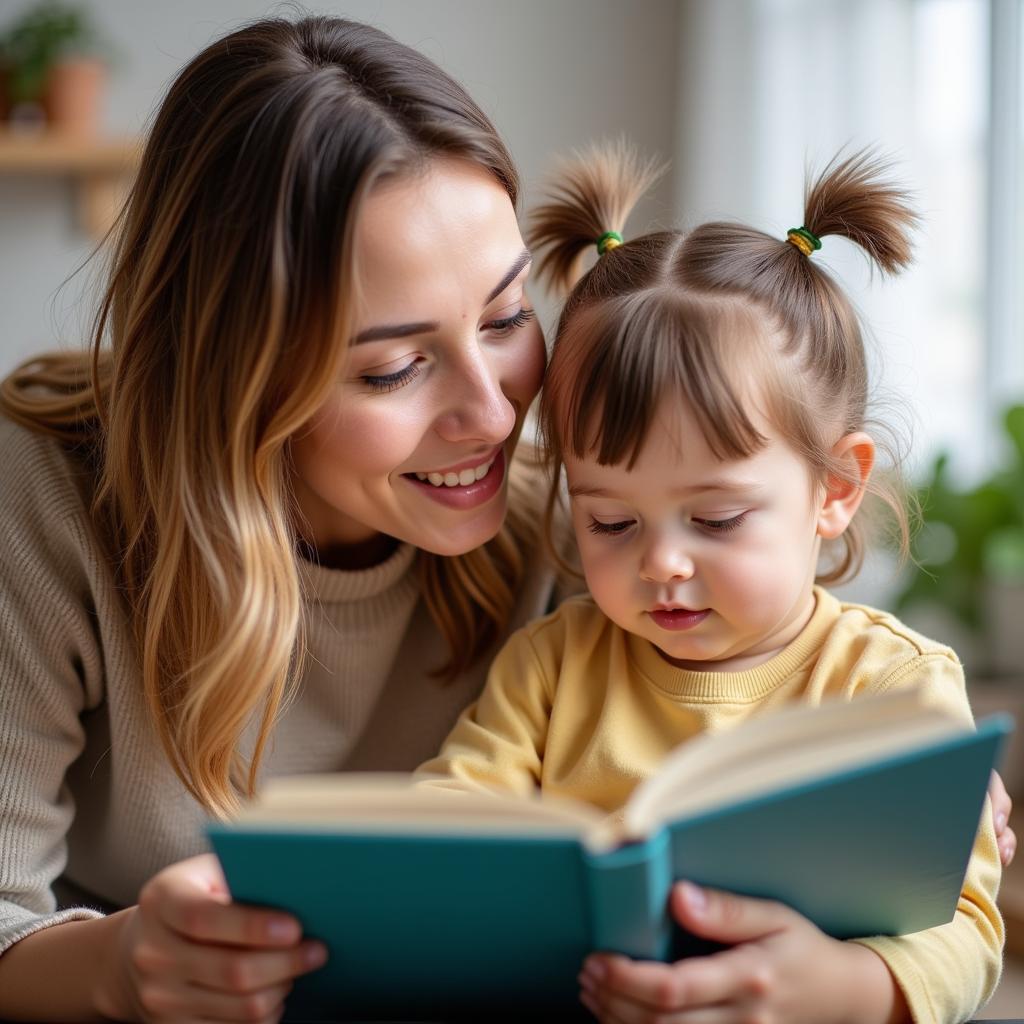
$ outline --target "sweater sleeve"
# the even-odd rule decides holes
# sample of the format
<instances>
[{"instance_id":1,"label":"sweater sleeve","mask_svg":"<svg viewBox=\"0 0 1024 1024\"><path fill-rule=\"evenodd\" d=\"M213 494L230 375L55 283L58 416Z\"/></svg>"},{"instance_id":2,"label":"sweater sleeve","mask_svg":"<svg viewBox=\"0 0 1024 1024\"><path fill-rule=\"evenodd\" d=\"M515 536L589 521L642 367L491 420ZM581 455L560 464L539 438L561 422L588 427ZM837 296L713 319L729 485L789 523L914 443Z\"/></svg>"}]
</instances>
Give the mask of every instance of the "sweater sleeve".
<instances>
[{"instance_id":1,"label":"sweater sleeve","mask_svg":"<svg viewBox=\"0 0 1024 1024\"><path fill-rule=\"evenodd\" d=\"M955 1024L971 1017L993 994L1001 974L1004 927L996 902L1001 875L1001 867L990 804L987 799L954 918L949 924L900 937L875 937L854 940L874 950L885 962L905 996L914 1021L931 1024ZM891 675L881 689L914 684L923 688L935 703L971 721L962 668L952 652L920 654Z\"/></svg>"},{"instance_id":2,"label":"sweater sleeve","mask_svg":"<svg viewBox=\"0 0 1024 1024\"><path fill-rule=\"evenodd\" d=\"M481 697L463 712L445 741L438 756L420 766L416 775L435 777L423 780L425 784L448 788L497 789L523 795L535 793L540 785L544 749L552 707L552 685L532 641L530 628L524 628L513 634L493 661Z\"/></svg>"},{"instance_id":3,"label":"sweater sleeve","mask_svg":"<svg viewBox=\"0 0 1024 1024\"><path fill-rule=\"evenodd\" d=\"M52 885L64 869L67 854L66 835L75 810L64 775L85 744L81 715L99 701L102 657L91 617L84 557L86 529L71 481L40 472L40 458L62 458L55 449L42 456L44 440L35 439L10 445L0 459L0 953L36 930L69 920L101 916L89 907L57 911Z\"/></svg>"}]
</instances>

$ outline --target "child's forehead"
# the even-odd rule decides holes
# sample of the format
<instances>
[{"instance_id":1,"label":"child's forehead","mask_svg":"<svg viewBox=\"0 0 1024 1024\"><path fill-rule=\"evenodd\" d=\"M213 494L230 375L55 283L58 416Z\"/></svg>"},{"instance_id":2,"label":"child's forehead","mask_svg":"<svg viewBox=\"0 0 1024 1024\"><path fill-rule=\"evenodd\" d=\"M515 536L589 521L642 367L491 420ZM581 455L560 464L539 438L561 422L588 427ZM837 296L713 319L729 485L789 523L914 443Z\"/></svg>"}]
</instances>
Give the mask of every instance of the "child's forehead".
<instances>
[{"instance_id":1,"label":"child's forehead","mask_svg":"<svg viewBox=\"0 0 1024 1024\"><path fill-rule=\"evenodd\" d=\"M766 418L760 415L755 418L756 425L765 438L765 445L748 456L722 458L715 453L693 412L682 401L667 399L661 402L635 462L631 466L627 459L615 464L600 464L595 450L578 457L566 452L565 462L570 493L575 494L627 490L663 494L667 497L685 498L702 494L751 494L771 491L780 486L788 486L805 475L806 467Z\"/></svg>"}]
</instances>

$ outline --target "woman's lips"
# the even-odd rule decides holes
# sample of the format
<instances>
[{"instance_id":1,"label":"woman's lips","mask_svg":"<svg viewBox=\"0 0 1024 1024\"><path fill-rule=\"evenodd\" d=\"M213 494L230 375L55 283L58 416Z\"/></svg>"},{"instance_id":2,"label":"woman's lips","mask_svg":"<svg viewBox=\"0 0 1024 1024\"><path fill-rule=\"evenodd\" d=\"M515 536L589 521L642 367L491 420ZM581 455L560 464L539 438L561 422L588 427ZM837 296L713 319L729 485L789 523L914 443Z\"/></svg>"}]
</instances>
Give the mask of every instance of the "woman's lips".
<instances>
[{"instance_id":1,"label":"woman's lips","mask_svg":"<svg viewBox=\"0 0 1024 1024\"><path fill-rule=\"evenodd\" d=\"M711 609L705 609L697 611L693 611L686 609L659 609L649 612L651 617L660 628L673 631L680 631L692 628L704 620L710 613Z\"/></svg>"},{"instance_id":2,"label":"woman's lips","mask_svg":"<svg viewBox=\"0 0 1024 1024\"><path fill-rule=\"evenodd\" d=\"M501 488L505 474L505 456L503 448L499 450L486 476L467 485L449 486L445 485L435 486L432 482L419 480L415 474L404 474L403 478L425 495L443 506L462 510L475 508L489 501Z\"/></svg>"}]
</instances>

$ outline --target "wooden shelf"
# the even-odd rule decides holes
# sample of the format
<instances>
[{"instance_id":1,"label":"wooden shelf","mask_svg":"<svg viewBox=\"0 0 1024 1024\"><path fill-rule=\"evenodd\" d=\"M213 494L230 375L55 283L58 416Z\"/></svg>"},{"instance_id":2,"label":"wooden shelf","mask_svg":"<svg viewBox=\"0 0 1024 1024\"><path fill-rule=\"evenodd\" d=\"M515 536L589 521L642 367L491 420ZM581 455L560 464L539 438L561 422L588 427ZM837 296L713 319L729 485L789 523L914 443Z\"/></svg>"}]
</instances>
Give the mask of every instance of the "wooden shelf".
<instances>
[{"instance_id":1,"label":"wooden shelf","mask_svg":"<svg viewBox=\"0 0 1024 1024\"><path fill-rule=\"evenodd\" d=\"M15 133L0 128L0 176L55 177L68 179L74 187L78 222L82 229L95 239L102 238L110 227L136 171L141 153L141 141L137 138L84 138L52 132Z\"/></svg>"}]
</instances>

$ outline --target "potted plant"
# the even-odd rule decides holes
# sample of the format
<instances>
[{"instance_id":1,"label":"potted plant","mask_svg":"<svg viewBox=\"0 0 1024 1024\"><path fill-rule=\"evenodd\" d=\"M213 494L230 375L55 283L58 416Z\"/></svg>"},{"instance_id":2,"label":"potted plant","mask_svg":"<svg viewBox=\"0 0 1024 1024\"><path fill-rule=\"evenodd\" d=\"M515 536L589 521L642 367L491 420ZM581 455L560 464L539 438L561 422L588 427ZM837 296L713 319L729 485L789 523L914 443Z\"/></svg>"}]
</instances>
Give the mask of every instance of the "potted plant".
<instances>
[{"instance_id":1,"label":"potted plant","mask_svg":"<svg viewBox=\"0 0 1024 1024\"><path fill-rule=\"evenodd\" d=\"M24 12L0 37L0 66L6 86L8 117L17 120L41 119L55 130L77 134L94 134L98 126L101 98L106 76L106 48L97 33L85 8L52 0L45 0Z\"/></svg>"},{"instance_id":2,"label":"potted plant","mask_svg":"<svg viewBox=\"0 0 1024 1024\"><path fill-rule=\"evenodd\" d=\"M896 603L897 613L922 604L937 604L948 610L978 641L977 669L990 677L1013 676L1024 677L1024 405L1012 406L1002 419L1008 440L1006 461L987 479L967 490L953 486L947 474L948 456L939 455L925 484L917 491L925 522L913 540L914 565Z\"/></svg>"},{"instance_id":3,"label":"potted plant","mask_svg":"<svg viewBox=\"0 0 1024 1024\"><path fill-rule=\"evenodd\" d=\"M924 522L912 542L913 562L903 589L895 601L895 611L930 635L945 636L964 658L971 704L977 718L996 711L1008 711L1024 723L1024 482L1024 404L1009 408L1002 419L1008 442L1006 460L986 479L972 488L959 488L949 480L947 455L937 457L929 478L917 491ZM1024 788L1024 739L1019 732L1011 739L1002 767L1005 784L1018 796ZM936 609L946 621L934 622ZM953 630L959 625L963 634L957 639Z\"/></svg>"}]
</instances>

